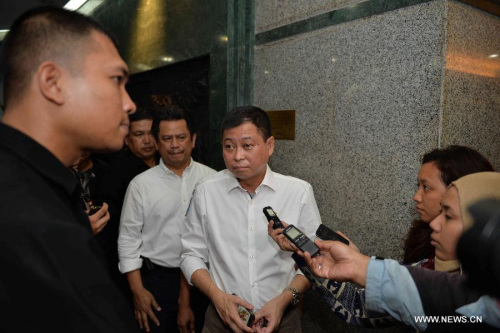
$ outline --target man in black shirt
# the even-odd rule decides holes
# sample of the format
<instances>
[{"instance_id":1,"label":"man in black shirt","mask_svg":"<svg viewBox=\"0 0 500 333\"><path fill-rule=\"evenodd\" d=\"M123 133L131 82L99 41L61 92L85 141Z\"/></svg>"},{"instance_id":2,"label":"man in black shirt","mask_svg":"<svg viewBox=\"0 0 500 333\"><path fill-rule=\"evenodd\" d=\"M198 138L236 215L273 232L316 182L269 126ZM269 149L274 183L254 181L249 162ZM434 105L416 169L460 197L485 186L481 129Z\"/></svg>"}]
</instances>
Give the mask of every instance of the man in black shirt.
<instances>
[{"instance_id":1,"label":"man in black shirt","mask_svg":"<svg viewBox=\"0 0 500 333\"><path fill-rule=\"evenodd\" d=\"M125 144L130 152L141 160L145 164L150 167L156 166L159 159L156 144L156 140L152 132L152 125L154 117L154 113L153 109L141 107L135 113L130 116L130 129L129 133L125 138Z\"/></svg>"},{"instance_id":2,"label":"man in black shirt","mask_svg":"<svg viewBox=\"0 0 500 333\"><path fill-rule=\"evenodd\" d=\"M124 293L127 300L132 300L132 296L126 278L122 275L118 269L118 255L117 244L121 212L124 199L127 188L130 182L134 177L143 172L156 165L158 161L158 156L155 138L151 131L154 115L152 109L146 108L139 108L136 112L129 117L130 121L130 126L129 133L125 138L125 143L127 147L118 153L108 156L108 163L107 172L103 173L99 182L99 188L98 201L107 203L110 216L109 221L97 238L104 251L108 266L113 279Z\"/></svg>"},{"instance_id":3,"label":"man in black shirt","mask_svg":"<svg viewBox=\"0 0 500 333\"><path fill-rule=\"evenodd\" d=\"M130 116L130 129L129 133L125 138L125 143L128 148L112 156L109 160L108 172L103 175L102 179L100 199L109 204L109 209L111 217L107 230L116 229L113 233L113 244L116 253L116 244L118 236L118 229L123 201L128 186L130 182L134 177L143 172L156 165L159 160L156 145L156 141L151 131L154 115L153 110L146 108L140 108L138 111ZM115 260L115 267L118 272L117 266L118 259Z\"/></svg>"},{"instance_id":4,"label":"man in black shirt","mask_svg":"<svg viewBox=\"0 0 500 333\"><path fill-rule=\"evenodd\" d=\"M0 62L4 67L4 94L5 110L0 130L0 259L2 270L0 277L0 332L133 332L137 326L133 321L125 300L111 280L106 268L103 256L91 232L89 221L80 204L78 183L69 168L86 151L115 151L120 149L129 126L128 114L134 112L135 106L125 90L128 70L110 37L93 21L79 14L54 7L46 7L29 11L15 21L3 44L4 52Z\"/></svg>"}]
</instances>

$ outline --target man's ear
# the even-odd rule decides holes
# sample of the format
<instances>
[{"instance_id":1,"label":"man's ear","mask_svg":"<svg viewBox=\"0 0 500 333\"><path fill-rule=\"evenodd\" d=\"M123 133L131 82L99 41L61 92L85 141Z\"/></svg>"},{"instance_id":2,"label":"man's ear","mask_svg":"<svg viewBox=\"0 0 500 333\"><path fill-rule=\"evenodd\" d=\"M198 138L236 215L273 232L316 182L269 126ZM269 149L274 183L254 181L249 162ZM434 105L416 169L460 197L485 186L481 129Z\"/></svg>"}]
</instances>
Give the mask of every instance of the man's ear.
<instances>
[{"instance_id":1,"label":"man's ear","mask_svg":"<svg viewBox=\"0 0 500 333\"><path fill-rule=\"evenodd\" d=\"M127 134L124 139L124 142L127 147L129 147L129 135Z\"/></svg>"},{"instance_id":2,"label":"man's ear","mask_svg":"<svg viewBox=\"0 0 500 333\"><path fill-rule=\"evenodd\" d=\"M191 138L192 144L192 148L195 148L196 138L196 133L194 133Z\"/></svg>"},{"instance_id":3,"label":"man's ear","mask_svg":"<svg viewBox=\"0 0 500 333\"><path fill-rule=\"evenodd\" d=\"M275 140L273 136L270 136L267 141L269 156L273 155L274 149Z\"/></svg>"},{"instance_id":4,"label":"man's ear","mask_svg":"<svg viewBox=\"0 0 500 333\"><path fill-rule=\"evenodd\" d=\"M62 82L63 70L59 66L52 62L43 62L38 68L36 75L36 79L38 87L42 95L47 99L58 105L62 105L65 101L62 86Z\"/></svg>"}]
</instances>

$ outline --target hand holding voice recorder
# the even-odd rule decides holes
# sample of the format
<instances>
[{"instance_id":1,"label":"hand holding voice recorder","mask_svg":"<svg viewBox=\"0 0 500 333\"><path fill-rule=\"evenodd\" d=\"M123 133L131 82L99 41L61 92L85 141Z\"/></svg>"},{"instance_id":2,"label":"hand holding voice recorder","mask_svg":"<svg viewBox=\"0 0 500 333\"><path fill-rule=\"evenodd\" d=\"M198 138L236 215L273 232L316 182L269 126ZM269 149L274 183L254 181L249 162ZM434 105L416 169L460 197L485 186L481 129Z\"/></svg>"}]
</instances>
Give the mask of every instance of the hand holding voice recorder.
<instances>
[{"instance_id":1,"label":"hand holding voice recorder","mask_svg":"<svg viewBox=\"0 0 500 333\"><path fill-rule=\"evenodd\" d=\"M294 225L290 225L284 229L283 233L288 240L303 252L309 252L312 257L319 253L319 248L315 245L313 241L311 240L298 229ZM284 228L282 223L273 209L269 206L262 209L267 219L274 222L273 229Z\"/></svg>"},{"instance_id":2,"label":"hand holding voice recorder","mask_svg":"<svg viewBox=\"0 0 500 333\"><path fill-rule=\"evenodd\" d=\"M284 228L284 227L281 221L278 217L274 210L269 206L266 207L262 209L268 221L273 221L273 229Z\"/></svg>"}]
</instances>

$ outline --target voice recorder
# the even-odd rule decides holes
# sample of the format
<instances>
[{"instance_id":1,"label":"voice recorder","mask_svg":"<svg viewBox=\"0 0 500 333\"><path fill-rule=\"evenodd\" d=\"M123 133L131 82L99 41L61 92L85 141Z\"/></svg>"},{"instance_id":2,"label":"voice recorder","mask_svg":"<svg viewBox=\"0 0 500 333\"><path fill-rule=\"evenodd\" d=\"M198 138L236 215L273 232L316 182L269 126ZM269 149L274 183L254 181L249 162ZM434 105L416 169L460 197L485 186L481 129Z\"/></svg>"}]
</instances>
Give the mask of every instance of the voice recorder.
<instances>
[{"instance_id":1,"label":"voice recorder","mask_svg":"<svg viewBox=\"0 0 500 333\"><path fill-rule=\"evenodd\" d=\"M289 240L298 248L303 252L309 252L312 258L320 252L319 248L309 238L293 225L290 225L284 229L283 233L288 240Z\"/></svg>"}]
</instances>

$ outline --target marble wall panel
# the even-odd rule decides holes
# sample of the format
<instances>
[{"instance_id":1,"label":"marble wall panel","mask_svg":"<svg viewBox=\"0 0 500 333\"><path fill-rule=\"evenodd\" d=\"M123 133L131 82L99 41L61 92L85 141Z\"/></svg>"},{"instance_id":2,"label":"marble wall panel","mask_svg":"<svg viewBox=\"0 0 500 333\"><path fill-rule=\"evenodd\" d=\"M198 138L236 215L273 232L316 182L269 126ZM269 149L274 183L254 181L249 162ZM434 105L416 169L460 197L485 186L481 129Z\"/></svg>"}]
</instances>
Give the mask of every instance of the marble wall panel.
<instances>
[{"instance_id":1,"label":"marble wall panel","mask_svg":"<svg viewBox=\"0 0 500 333\"><path fill-rule=\"evenodd\" d=\"M258 0L255 4L255 29L256 33L272 29L317 15L333 10L356 4L366 0L279 0Z\"/></svg>"},{"instance_id":2,"label":"marble wall panel","mask_svg":"<svg viewBox=\"0 0 500 333\"><path fill-rule=\"evenodd\" d=\"M397 259L401 254L401 239L415 216L412 201L421 154L437 146L439 139L439 104L441 91L446 2L434 1L385 13L258 46L255 53L255 65L254 104L267 110L296 109L296 139L292 141L278 141L271 165L274 170L307 180L312 184L324 223L346 233L364 252Z\"/></svg>"},{"instance_id":3,"label":"marble wall panel","mask_svg":"<svg viewBox=\"0 0 500 333\"><path fill-rule=\"evenodd\" d=\"M493 162L495 169L500 170L500 32L500 18L463 4L450 1L448 13L448 23L446 49L446 69L443 114L442 139L443 145L454 144L462 144L471 146L477 149Z\"/></svg>"}]
</instances>

